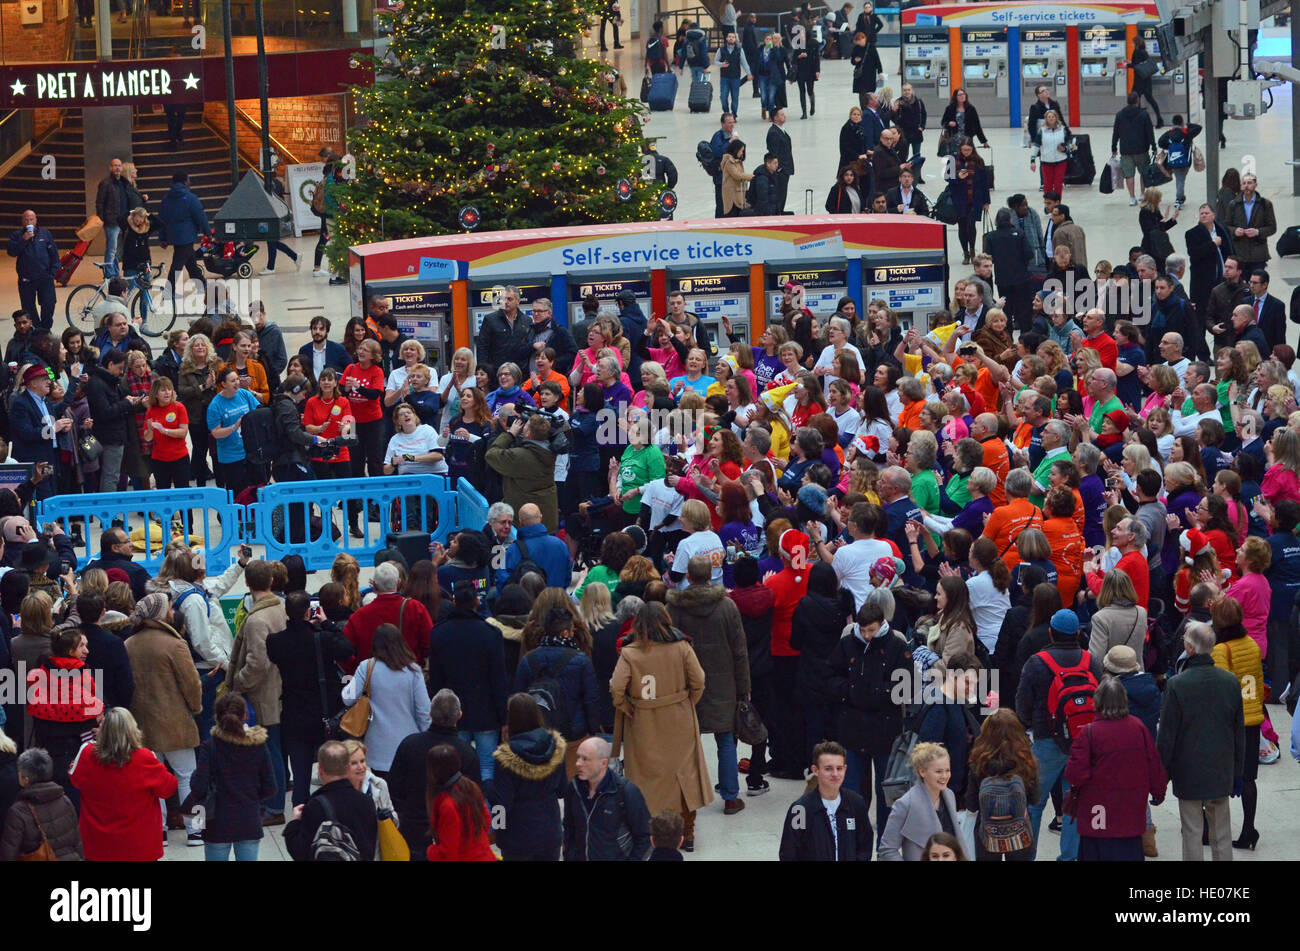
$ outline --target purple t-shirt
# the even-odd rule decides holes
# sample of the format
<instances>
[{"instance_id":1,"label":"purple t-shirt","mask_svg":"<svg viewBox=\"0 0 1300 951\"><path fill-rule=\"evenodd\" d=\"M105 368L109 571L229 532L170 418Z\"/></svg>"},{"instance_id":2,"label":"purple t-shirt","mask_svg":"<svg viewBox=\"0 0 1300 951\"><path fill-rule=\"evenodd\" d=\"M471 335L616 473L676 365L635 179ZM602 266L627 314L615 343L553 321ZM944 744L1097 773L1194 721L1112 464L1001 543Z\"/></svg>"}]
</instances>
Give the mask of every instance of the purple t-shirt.
<instances>
[{"instance_id":1,"label":"purple t-shirt","mask_svg":"<svg viewBox=\"0 0 1300 951\"><path fill-rule=\"evenodd\" d=\"M773 379L783 371L784 367L778 355L767 355L762 347L753 347L754 367L755 377L760 393L770 387Z\"/></svg>"},{"instance_id":2,"label":"purple t-shirt","mask_svg":"<svg viewBox=\"0 0 1300 951\"><path fill-rule=\"evenodd\" d=\"M758 559L762 557L765 547L764 531L752 522L728 522L721 527L718 534L725 550L733 544L737 550L737 554L744 553ZM723 570L724 586L730 589L734 587L733 566L730 560L730 552L727 552L728 561L724 562Z\"/></svg>"}]
</instances>

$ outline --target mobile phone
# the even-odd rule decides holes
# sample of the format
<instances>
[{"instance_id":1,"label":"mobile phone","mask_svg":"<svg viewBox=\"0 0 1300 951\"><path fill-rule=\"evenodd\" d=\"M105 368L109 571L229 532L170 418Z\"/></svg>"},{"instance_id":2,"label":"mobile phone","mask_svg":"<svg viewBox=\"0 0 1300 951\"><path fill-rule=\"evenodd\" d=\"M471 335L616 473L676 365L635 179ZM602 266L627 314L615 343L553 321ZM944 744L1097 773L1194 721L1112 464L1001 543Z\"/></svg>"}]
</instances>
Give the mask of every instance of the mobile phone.
<instances>
[{"instance_id":1,"label":"mobile phone","mask_svg":"<svg viewBox=\"0 0 1300 951\"><path fill-rule=\"evenodd\" d=\"M246 545L241 545L240 552L242 556L247 558L251 558L253 554L251 547L245 544Z\"/></svg>"}]
</instances>

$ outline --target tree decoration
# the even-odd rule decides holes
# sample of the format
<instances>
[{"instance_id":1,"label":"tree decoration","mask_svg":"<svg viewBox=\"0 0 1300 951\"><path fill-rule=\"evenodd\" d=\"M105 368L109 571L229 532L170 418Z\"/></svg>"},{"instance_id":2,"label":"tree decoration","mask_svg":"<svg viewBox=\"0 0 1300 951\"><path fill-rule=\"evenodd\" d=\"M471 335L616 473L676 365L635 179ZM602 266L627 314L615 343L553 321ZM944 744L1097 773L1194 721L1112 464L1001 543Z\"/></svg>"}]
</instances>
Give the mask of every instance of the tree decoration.
<instances>
[{"instance_id":1,"label":"tree decoration","mask_svg":"<svg viewBox=\"0 0 1300 951\"><path fill-rule=\"evenodd\" d=\"M385 59L357 56L358 64L377 70L374 86L354 88L356 111L367 123L348 132L349 147L357 159L357 175L337 188L340 211L329 252L336 269L346 267L348 246L377 240L386 239L454 233L467 230L460 215L470 209L497 230L659 220L662 183L640 183L623 194L608 182L638 181L646 110L637 100L611 98L602 77L608 66L576 57L574 41L602 11L603 0L499 0L466 6L466 0L407 0L401 7L378 13L391 37Z\"/></svg>"}]
</instances>

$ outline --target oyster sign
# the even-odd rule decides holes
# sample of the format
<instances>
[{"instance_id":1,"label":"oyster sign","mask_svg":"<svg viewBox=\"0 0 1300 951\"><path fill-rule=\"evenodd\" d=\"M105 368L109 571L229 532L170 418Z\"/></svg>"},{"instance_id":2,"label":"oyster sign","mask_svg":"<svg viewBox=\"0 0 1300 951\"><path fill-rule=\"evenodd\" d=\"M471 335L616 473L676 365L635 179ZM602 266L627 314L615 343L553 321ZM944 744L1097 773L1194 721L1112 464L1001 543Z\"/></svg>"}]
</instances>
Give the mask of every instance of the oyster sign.
<instances>
[{"instance_id":1,"label":"oyster sign","mask_svg":"<svg viewBox=\"0 0 1300 951\"><path fill-rule=\"evenodd\" d=\"M155 102L202 102L202 63L196 59L188 62L184 60L138 60L125 64L108 62L79 64L71 63L14 65L0 70L0 103L10 108L53 106L92 106L137 104Z\"/></svg>"}]
</instances>

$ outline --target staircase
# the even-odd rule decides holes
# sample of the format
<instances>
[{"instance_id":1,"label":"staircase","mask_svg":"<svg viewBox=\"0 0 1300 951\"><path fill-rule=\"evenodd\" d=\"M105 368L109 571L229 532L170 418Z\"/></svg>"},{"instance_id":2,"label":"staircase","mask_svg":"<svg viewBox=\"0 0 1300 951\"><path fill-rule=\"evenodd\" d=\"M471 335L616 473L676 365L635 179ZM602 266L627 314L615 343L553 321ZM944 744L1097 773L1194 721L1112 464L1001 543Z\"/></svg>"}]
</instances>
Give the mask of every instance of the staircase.
<instances>
[{"instance_id":1,"label":"staircase","mask_svg":"<svg viewBox=\"0 0 1300 951\"><path fill-rule=\"evenodd\" d=\"M146 37L137 43L138 49L132 51L130 34L115 35L112 40L112 60L169 58L173 59L188 56L198 57L199 53L191 47L193 36L188 34ZM92 28L77 27L73 45L73 60L94 60L98 59L95 33Z\"/></svg>"},{"instance_id":2,"label":"staircase","mask_svg":"<svg viewBox=\"0 0 1300 951\"><path fill-rule=\"evenodd\" d=\"M0 223L4 231L18 227L24 210L30 208L37 213L39 225L50 229L60 252L70 250L77 240L75 232L87 218L86 209L83 127L79 111L70 110L61 128L53 133L0 181ZM42 157L52 155L56 158L55 179L42 179Z\"/></svg>"},{"instance_id":3,"label":"staircase","mask_svg":"<svg viewBox=\"0 0 1300 951\"><path fill-rule=\"evenodd\" d=\"M229 151L227 141L201 122L197 116L186 121L184 129L184 143L174 150L168 145L165 116L146 113L137 114L133 131L133 159L139 171L137 185L141 193L148 195L147 205L150 211L156 212L163 197L171 187L173 173L178 170L187 171L189 178L189 187L201 201L210 220L231 194ZM239 164L240 178L251 166L241 158Z\"/></svg>"}]
</instances>

